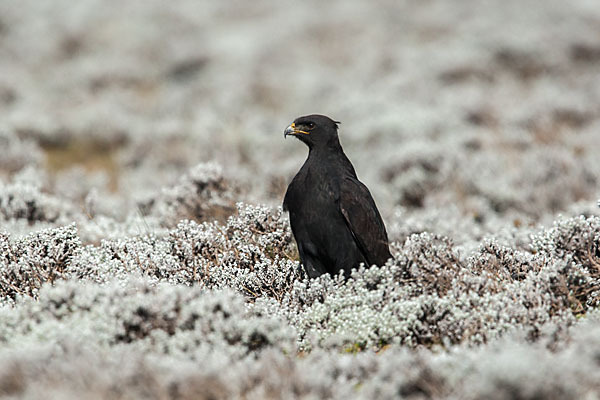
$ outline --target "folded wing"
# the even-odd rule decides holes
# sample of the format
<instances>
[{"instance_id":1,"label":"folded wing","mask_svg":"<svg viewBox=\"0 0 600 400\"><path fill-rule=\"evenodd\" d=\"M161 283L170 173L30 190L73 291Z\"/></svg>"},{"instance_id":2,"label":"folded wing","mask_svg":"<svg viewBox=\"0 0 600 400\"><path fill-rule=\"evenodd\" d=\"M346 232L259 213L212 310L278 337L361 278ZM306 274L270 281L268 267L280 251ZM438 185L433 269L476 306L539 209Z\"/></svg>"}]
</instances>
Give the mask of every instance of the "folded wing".
<instances>
[{"instance_id":1,"label":"folded wing","mask_svg":"<svg viewBox=\"0 0 600 400\"><path fill-rule=\"evenodd\" d=\"M352 234L357 245L370 265L383 265L391 256L389 249L388 238L384 224L374 201L367 187L355 178L347 177L342 182L340 186L339 207L348 227Z\"/></svg>"}]
</instances>

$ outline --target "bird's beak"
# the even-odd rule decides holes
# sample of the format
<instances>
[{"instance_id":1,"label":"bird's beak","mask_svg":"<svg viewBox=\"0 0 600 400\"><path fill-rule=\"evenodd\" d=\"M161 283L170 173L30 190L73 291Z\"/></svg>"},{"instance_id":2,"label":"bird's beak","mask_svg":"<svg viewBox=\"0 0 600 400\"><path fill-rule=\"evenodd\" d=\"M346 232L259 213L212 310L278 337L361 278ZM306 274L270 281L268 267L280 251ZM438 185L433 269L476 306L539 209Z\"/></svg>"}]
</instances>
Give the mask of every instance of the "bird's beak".
<instances>
[{"instance_id":1,"label":"bird's beak","mask_svg":"<svg viewBox=\"0 0 600 400\"><path fill-rule=\"evenodd\" d=\"M295 123L293 123L287 127L284 131L284 138L288 135L306 134L307 135L310 133L296 128Z\"/></svg>"},{"instance_id":2,"label":"bird's beak","mask_svg":"<svg viewBox=\"0 0 600 400\"><path fill-rule=\"evenodd\" d=\"M287 127L284 131L284 138L288 136L286 135L293 135L294 133L294 128L295 124L293 123Z\"/></svg>"}]
</instances>

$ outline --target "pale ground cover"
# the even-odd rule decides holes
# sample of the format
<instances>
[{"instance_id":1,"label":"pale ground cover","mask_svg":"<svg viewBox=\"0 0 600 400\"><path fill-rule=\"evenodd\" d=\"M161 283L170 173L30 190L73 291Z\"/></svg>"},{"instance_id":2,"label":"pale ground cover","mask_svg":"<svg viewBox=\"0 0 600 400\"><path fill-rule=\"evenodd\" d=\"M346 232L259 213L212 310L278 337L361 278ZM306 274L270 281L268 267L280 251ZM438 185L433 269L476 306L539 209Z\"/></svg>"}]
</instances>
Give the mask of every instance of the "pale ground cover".
<instances>
[{"instance_id":1,"label":"pale ground cover","mask_svg":"<svg viewBox=\"0 0 600 400\"><path fill-rule=\"evenodd\" d=\"M10 398L147 398L166 399L229 398L595 399L599 397L600 321L597 310L600 299L600 8L596 1L410 1L251 2L143 1L0 1L0 396ZM280 206L285 188L307 154L304 144L283 139L282 131L296 116L317 112L341 121L340 139L361 178L371 190L388 227L394 258L384 266L356 271L350 280L326 276L310 281L302 273L287 219Z\"/></svg>"}]
</instances>

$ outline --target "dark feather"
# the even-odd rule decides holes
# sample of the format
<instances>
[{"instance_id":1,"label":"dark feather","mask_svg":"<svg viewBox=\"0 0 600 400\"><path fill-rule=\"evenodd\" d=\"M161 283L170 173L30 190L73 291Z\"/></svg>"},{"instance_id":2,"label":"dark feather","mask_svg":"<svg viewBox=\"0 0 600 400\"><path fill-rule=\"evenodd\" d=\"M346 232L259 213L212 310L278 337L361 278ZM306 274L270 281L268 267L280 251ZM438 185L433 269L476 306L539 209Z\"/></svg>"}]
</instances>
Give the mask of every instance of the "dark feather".
<instances>
[{"instance_id":1,"label":"dark feather","mask_svg":"<svg viewBox=\"0 0 600 400\"><path fill-rule=\"evenodd\" d=\"M286 130L286 134L296 136L309 147L309 155L306 161L289 186L284 199L284 209L289 211L292 230L297 243L302 264L310 277L315 277L325 273L336 274L340 271L344 271L345 276L349 276L351 269L362 263L368 266L384 264L390 256L386 229L372 197L366 186L359 181L352 165L342 150L337 134L337 123L325 116L312 115L299 118Z\"/></svg>"},{"instance_id":2,"label":"dark feather","mask_svg":"<svg viewBox=\"0 0 600 400\"><path fill-rule=\"evenodd\" d=\"M340 210L346 221L350 230L362 253L370 265L383 265L391 256L388 245L388 238L385 226L373 199L367 187L361 182L356 179L347 178L341 183L340 204Z\"/></svg>"}]
</instances>

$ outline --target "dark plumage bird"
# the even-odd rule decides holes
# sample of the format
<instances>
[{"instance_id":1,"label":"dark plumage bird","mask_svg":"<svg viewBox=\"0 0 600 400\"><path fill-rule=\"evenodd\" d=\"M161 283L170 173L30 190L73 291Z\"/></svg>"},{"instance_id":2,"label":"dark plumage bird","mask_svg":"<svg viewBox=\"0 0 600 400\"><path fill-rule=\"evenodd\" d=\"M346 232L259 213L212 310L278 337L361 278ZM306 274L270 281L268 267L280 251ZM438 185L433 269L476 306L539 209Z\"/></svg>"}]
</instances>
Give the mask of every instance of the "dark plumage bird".
<instances>
[{"instance_id":1,"label":"dark plumage bird","mask_svg":"<svg viewBox=\"0 0 600 400\"><path fill-rule=\"evenodd\" d=\"M310 115L297 118L284 132L284 136L293 135L309 147L309 156L288 187L283 203L284 209L289 211L291 227L296 240L301 261L309 277L316 277L325 273L337 274L341 269L347 278L351 270L362 263L368 266L375 264L382 265L391 257L386 229L375 203L367 187L358 180L354 168L341 147L338 136L338 122L322 115Z\"/></svg>"}]
</instances>

